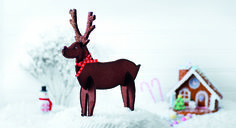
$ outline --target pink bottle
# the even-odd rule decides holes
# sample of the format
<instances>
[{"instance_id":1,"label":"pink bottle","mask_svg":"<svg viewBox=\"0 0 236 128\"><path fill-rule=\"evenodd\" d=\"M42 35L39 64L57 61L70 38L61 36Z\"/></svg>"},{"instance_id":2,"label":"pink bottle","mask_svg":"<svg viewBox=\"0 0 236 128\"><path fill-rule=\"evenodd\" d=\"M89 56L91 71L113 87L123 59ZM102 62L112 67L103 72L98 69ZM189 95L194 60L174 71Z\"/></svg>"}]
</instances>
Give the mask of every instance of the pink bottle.
<instances>
[{"instance_id":1,"label":"pink bottle","mask_svg":"<svg viewBox=\"0 0 236 128\"><path fill-rule=\"evenodd\" d=\"M40 101L40 106L41 104L40 108L42 112L47 112L51 111L52 107L52 103L48 96L46 88L46 86L42 86L42 90L41 90L39 99Z\"/></svg>"}]
</instances>

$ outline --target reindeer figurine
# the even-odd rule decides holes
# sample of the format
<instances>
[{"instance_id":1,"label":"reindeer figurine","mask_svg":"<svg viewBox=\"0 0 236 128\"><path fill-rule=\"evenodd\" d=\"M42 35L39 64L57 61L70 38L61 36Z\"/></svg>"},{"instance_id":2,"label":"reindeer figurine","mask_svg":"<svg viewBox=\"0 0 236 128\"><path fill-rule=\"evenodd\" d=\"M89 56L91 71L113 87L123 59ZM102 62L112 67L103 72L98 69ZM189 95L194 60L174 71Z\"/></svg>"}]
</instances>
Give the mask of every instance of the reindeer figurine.
<instances>
[{"instance_id":1,"label":"reindeer figurine","mask_svg":"<svg viewBox=\"0 0 236 128\"><path fill-rule=\"evenodd\" d=\"M80 100L82 111L81 116L87 116L87 107L88 109L88 116L92 116L96 98L96 89L109 89L120 85L121 87L122 96L125 107L129 107L132 111L134 110L135 94L135 85L134 81L136 77L140 67L140 65L137 65L130 61L125 59L121 59L111 62L99 62L92 58L91 54L90 54L86 45L88 44L90 40L88 38L90 34L96 26L91 24L95 19L95 15L91 12L88 13L88 18L86 31L83 36L78 29L77 21L77 17L76 10L74 9L69 11L70 15L71 15L72 19L70 19L70 23L74 30L76 35L75 38L76 42L75 42L68 47L64 46L62 53L64 57L73 59L74 57L76 60L76 64L75 68L76 72L76 76L81 86L80 95Z\"/></svg>"}]
</instances>

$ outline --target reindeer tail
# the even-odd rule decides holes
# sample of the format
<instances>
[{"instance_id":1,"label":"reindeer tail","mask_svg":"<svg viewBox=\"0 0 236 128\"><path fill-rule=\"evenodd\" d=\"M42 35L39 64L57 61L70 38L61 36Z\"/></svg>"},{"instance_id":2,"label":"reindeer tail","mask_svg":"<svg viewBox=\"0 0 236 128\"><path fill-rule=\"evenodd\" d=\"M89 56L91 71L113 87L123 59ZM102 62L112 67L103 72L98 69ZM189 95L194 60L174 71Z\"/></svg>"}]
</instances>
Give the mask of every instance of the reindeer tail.
<instances>
[{"instance_id":1,"label":"reindeer tail","mask_svg":"<svg viewBox=\"0 0 236 128\"><path fill-rule=\"evenodd\" d=\"M134 81L137 75L141 65L139 64L140 65L136 65L135 70L136 71L133 77L134 79Z\"/></svg>"}]
</instances>

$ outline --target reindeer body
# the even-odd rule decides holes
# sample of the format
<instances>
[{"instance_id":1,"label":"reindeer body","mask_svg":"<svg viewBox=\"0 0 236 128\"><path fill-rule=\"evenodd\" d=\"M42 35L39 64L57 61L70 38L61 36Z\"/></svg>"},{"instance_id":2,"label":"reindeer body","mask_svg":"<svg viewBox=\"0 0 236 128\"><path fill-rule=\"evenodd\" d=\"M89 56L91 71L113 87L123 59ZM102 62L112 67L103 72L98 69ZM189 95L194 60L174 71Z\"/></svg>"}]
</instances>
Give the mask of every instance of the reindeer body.
<instances>
[{"instance_id":1,"label":"reindeer body","mask_svg":"<svg viewBox=\"0 0 236 128\"><path fill-rule=\"evenodd\" d=\"M135 79L138 72L139 68L140 65L137 66L132 62L128 60L124 59L120 59L112 62L108 62L102 63L101 62L93 63L86 64L82 72L79 77L77 77L78 80L81 86L85 89L88 87L86 87L87 79L91 76L96 84L96 89L109 89L117 86L118 85L124 85L125 83L125 79L126 73L130 73L131 77L134 79ZM78 72L78 68L77 71L75 72Z\"/></svg>"},{"instance_id":2,"label":"reindeer body","mask_svg":"<svg viewBox=\"0 0 236 128\"><path fill-rule=\"evenodd\" d=\"M121 85L121 89L124 106L130 108L130 110L134 110L135 94L135 85L134 81L136 77L140 67L140 65L137 65L130 61L125 59L122 59L110 62L98 62L94 60L89 53L86 45L88 44L89 40L88 41L89 34L93 31L96 26L91 24L95 19L95 15L89 11L86 31L84 35L81 34L78 28L76 14L76 10L74 9L70 10L71 18L70 22L75 31L76 36L75 37L76 42L75 42L68 47L65 46L62 51L63 56L67 58L76 59L76 64L75 68L77 73L76 76L81 86L80 95L80 101L82 110L81 115L85 117L88 113L88 116L92 116L95 104L96 98L96 89L109 89ZM89 58L91 60L86 60ZM88 112L87 110L88 107Z\"/></svg>"}]
</instances>

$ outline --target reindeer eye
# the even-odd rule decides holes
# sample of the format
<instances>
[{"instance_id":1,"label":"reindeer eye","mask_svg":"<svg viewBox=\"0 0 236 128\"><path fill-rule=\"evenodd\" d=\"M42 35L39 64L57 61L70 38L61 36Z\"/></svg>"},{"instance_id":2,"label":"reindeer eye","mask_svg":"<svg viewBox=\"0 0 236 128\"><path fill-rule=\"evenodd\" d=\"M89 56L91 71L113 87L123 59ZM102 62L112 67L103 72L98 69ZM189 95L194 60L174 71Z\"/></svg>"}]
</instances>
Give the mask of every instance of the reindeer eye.
<instances>
[{"instance_id":1,"label":"reindeer eye","mask_svg":"<svg viewBox=\"0 0 236 128\"><path fill-rule=\"evenodd\" d=\"M76 49L77 49L77 47L73 47Z\"/></svg>"}]
</instances>

